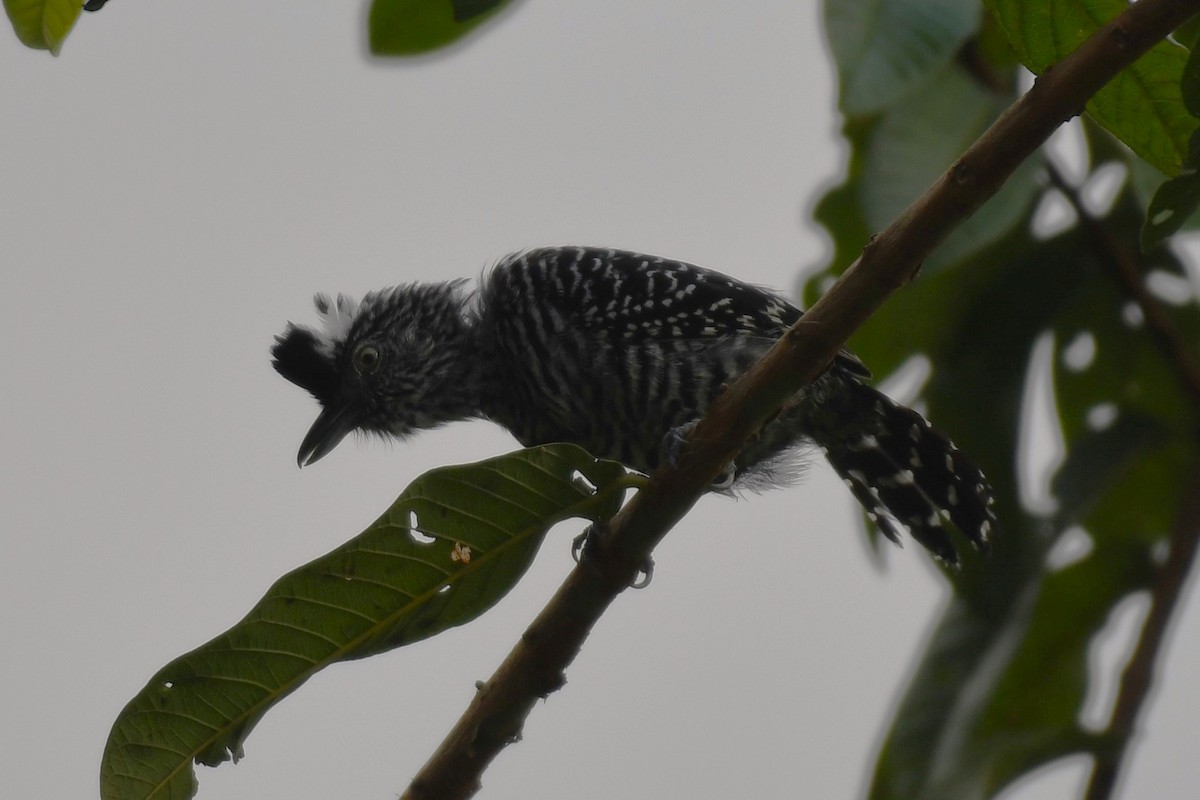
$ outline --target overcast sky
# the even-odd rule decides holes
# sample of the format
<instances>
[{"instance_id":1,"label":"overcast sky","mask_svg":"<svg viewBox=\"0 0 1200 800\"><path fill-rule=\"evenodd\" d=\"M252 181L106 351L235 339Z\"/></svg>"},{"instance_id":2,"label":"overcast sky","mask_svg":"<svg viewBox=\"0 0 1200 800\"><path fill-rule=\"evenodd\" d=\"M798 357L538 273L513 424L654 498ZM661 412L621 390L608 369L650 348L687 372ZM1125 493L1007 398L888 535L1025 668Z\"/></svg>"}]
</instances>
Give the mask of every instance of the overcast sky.
<instances>
[{"instance_id":1,"label":"overcast sky","mask_svg":"<svg viewBox=\"0 0 1200 800\"><path fill-rule=\"evenodd\" d=\"M0 39L0 226L3 230L5 379L0 429L2 655L0 773L8 798L95 797L99 759L112 719L160 666L234 624L280 574L333 548L374 519L413 477L432 467L513 450L509 435L484 423L456 424L400 445L348 441L311 469L296 469L295 450L317 411L314 401L271 371L267 349L286 321L314 322L314 291L359 293L403 281L473 276L508 251L543 244L607 244L686 259L785 290L829 252L823 235L805 220L813 201L843 170L830 72L813 1L523 3L463 49L414 63L382 63L363 54L365 4L117 2L81 20L58 60ZM568 686L533 711L520 744L506 750L484 776L484 798L851 797L861 794L881 733L947 590L918 547L886 552L882 570L869 555L848 495L822 462L799 487L736 501L707 497L658 549L654 584L617 600L568 672ZM272 710L249 737L241 764L199 770L200 798L391 798L403 788L571 567L572 524L552 532L529 575L501 605L471 625L384 656L329 668ZM1200 669L1200 613L1194 595L1185 610L1123 796L1183 797L1200 784L1194 732L1200 706L1192 681ZM1007 793L1006 800L1064 797L1079 784L1083 761Z\"/></svg>"}]
</instances>

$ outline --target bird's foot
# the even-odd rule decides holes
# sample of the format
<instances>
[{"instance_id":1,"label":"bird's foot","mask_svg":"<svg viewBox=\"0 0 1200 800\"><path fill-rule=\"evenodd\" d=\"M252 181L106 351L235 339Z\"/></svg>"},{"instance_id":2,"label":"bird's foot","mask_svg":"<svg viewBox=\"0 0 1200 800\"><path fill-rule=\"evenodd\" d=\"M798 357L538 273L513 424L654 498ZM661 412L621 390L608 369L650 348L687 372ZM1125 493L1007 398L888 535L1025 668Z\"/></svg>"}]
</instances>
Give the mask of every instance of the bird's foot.
<instances>
[{"instance_id":1,"label":"bird's foot","mask_svg":"<svg viewBox=\"0 0 1200 800\"><path fill-rule=\"evenodd\" d=\"M700 420L693 420L687 423L670 429L664 437L664 446L668 463L673 467L677 465L685 450L688 438L691 432L698 424ZM731 462L725 466L722 472L710 485L711 489L715 491L728 491L733 485L737 476L736 466Z\"/></svg>"},{"instance_id":2,"label":"bird's foot","mask_svg":"<svg viewBox=\"0 0 1200 800\"><path fill-rule=\"evenodd\" d=\"M594 555L597 549L599 536L594 525L590 525L583 532L574 538L572 545L572 557L576 563L581 565L594 564ZM654 562L651 556L646 556L638 566L636 575L629 583L630 588L639 589L644 588L650 584L654 570Z\"/></svg>"}]
</instances>

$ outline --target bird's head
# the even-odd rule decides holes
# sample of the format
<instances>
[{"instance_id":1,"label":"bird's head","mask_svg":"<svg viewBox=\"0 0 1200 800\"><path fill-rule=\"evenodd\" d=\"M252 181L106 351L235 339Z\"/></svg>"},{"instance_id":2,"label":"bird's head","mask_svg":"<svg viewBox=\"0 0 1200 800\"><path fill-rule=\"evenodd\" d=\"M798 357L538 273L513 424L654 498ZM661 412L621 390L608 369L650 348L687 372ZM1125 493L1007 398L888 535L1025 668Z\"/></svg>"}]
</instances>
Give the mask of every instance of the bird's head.
<instances>
[{"instance_id":1,"label":"bird's head","mask_svg":"<svg viewBox=\"0 0 1200 800\"><path fill-rule=\"evenodd\" d=\"M347 434L355 430L400 436L469 415L467 392L471 389L472 342L465 309L467 297L461 282L405 285L367 294L360 303L341 294L335 299L320 294L313 299L324 326L318 329L289 323L272 348L273 366L283 377L312 393L323 409L301 444L297 459L301 466L313 463L332 450Z\"/></svg>"}]
</instances>

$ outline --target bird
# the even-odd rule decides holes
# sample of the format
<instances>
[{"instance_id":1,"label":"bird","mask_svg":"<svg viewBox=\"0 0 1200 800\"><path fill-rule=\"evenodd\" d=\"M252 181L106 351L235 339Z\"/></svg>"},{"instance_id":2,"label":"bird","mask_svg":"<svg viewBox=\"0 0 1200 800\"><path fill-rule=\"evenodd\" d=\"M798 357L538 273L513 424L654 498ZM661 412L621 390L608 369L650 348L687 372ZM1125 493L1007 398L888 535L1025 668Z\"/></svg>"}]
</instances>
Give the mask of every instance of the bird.
<instances>
[{"instance_id":1,"label":"bird","mask_svg":"<svg viewBox=\"0 0 1200 800\"><path fill-rule=\"evenodd\" d=\"M778 293L693 264L619 249L563 245L522 250L497 260L472 289L466 280L399 284L361 297L315 295L320 328L288 322L271 349L274 369L317 399L322 409L299 447L298 464L306 466L328 454L351 431L401 438L454 421L482 418L504 427L525 447L566 441L646 475L678 458L687 433L725 387L765 354L803 312ZM899 545L901 526L943 563L958 565L960 557L946 526L947 521L983 552L995 523L993 489L981 471L943 434L918 413L869 386L870 370L851 352L842 350L820 376L807 385L749 442L712 487L714 491L760 490L794 482L809 452L819 449L882 533Z\"/></svg>"}]
</instances>

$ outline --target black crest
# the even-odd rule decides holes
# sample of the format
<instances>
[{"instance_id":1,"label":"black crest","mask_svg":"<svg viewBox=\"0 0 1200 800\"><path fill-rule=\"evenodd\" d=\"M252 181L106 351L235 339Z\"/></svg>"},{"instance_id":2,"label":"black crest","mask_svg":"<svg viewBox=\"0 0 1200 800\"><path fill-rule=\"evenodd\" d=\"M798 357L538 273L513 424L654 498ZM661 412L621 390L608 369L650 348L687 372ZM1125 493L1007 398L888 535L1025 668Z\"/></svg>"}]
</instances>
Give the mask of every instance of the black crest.
<instances>
[{"instance_id":1,"label":"black crest","mask_svg":"<svg viewBox=\"0 0 1200 800\"><path fill-rule=\"evenodd\" d=\"M271 351L274 369L289 381L310 392L323 406L329 404L337 393L340 378L333 359L324 353L316 335L309 329L289 324L284 334L275 337L275 343Z\"/></svg>"}]
</instances>

